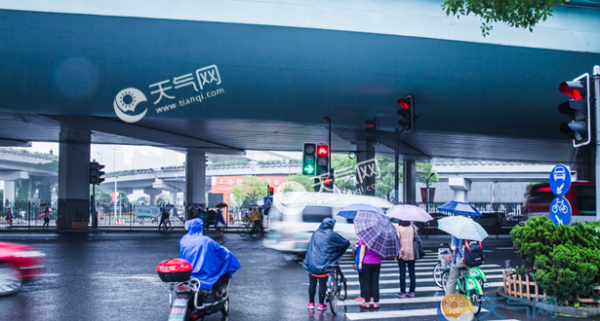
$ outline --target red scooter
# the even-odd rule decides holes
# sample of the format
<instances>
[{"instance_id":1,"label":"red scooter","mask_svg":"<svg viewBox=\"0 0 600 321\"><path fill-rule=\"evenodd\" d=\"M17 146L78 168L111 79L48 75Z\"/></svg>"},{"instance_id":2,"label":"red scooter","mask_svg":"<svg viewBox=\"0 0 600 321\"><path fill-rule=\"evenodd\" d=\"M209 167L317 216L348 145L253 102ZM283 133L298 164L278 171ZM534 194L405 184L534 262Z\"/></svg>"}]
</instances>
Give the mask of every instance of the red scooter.
<instances>
[{"instance_id":1,"label":"red scooter","mask_svg":"<svg viewBox=\"0 0 600 321\"><path fill-rule=\"evenodd\" d=\"M188 261L181 259L171 259L161 262L158 266L157 271L162 281L169 283L170 291L170 301L171 311L168 321L191 321L202 320L205 316L219 312L226 316L229 311L229 299L227 293L229 282L229 276L226 274L220 277L217 283L209 290L204 290L200 289L201 283L197 278L191 278L193 268Z\"/></svg>"}]
</instances>

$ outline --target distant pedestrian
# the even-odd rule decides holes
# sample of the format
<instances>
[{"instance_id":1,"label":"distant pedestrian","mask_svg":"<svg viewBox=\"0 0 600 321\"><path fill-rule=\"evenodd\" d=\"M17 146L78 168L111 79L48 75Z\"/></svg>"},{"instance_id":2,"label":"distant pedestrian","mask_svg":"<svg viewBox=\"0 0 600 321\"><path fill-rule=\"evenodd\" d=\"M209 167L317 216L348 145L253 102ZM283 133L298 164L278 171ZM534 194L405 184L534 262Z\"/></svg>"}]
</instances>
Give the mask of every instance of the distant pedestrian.
<instances>
[{"instance_id":1,"label":"distant pedestrian","mask_svg":"<svg viewBox=\"0 0 600 321\"><path fill-rule=\"evenodd\" d=\"M6 214L6 218L8 225L12 227L13 214L12 210L13 209L9 207L7 212Z\"/></svg>"},{"instance_id":2,"label":"distant pedestrian","mask_svg":"<svg viewBox=\"0 0 600 321\"><path fill-rule=\"evenodd\" d=\"M224 222L223 214L221 209L217 209L216 213L214 217L215 218L214 220L215 224L214 225L217 231L222 231L222 228L226 227L225 220Z\"/></svg>"},{"instance_id":3,"label":"distant pedestrian","mask_svg":"<svg viewBox=\"0 0 600 321\"><path fill-rule=\"evenodd\" d=\"M49 224L51 217L51 211L50 207L46 207L44 211L44 222L43 227L49 228Z\"/></svg>"},{"instance_id":4,"label":"distant pedestrian","mask_svg":"<svg viewBox=\"0 0 600 321\"><path fill-rule=\"evenodd\" d=\"M365 303L361 304L361 307L366 308L371 308L371 301L373 301L372 307L376 309L380 307L379 303L379 280L382 258L379 254L369 249L363 239L358 242L361 247L360 251L359 270L363 270L363 282Z\"/></svg>"},{"instance_id":5,"label":"distant pedestrian","mask_svg":"<svg viewBox=\"0 0 600 321\"><path fill-rule=\"evenodd\" d=\"M253 210L252 215L247 219L252 222L253 222L253 226L250 232L248 234L253 235L260 232L261 236L264 236L264 228L262 222L262 216L260 212L259 213L258 208L254 207Z\"/></svg>"},{"instance_id":6,"label":"distant pedestrian","mask_svg":"<svg viewBox=\"0 0 600 321\"><path fill-rule=\"evenodd\" d=\"M401 245L401 249L397 258L400 274L399 276L400 280L400 292L396 295L401 298L406 298L406 266L408 265L410 280L410 287L408 295L410 298L415 296L416 281L415 266L415 256L413 243L416 236L416 230L409 221L400 220L398 225L396 228Z\"/></svg>"},{"instance_id":7,"label":"distant pedestrian","mask_svg":"<svg viewBox=\"0 0 600 321\"><path fill-rule=\"evenodd\" d=\"M171 224L169 220L170 212L170 211L163 208L161 215L161 219L158 228L160 232L161 229L161 227L164 223L164 230L167 231ZM167 226L167 222L168 224L169 226Z\"/></svg>"}]
</instances>

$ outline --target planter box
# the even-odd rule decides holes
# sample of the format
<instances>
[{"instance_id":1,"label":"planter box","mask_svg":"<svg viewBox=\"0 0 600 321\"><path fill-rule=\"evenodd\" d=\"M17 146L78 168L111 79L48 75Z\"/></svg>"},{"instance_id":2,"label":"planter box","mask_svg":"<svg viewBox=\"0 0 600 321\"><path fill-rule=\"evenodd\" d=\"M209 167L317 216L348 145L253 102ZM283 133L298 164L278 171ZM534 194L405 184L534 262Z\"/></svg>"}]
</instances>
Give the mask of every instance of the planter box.
<instances>
[{"instance_id":1,"label":"planter box","mask_svg":"<svg viewBox=\"0 0 600 321\"><path fill-rule=\"evenodd\" d=\"M526 298L530 300L537 297L544 297L548 296L544 293L540 294L539 289L537 283L530 280L529 275L526 275L524 280L521 275L517 275L516 271L512 269L507 270L503 271L503 281L504 293L509 296L522 298Z\"/></svg>"},{"instance_id":2,"label":"planter box","mask_svg":"<svg viewBox=\"0 0 600 321\"><path fill-rule=\"evenodd\" d=\"M547 297L546 293L540 294L538 286L536 282L531 281L527 274L524 279L521 275L517 275L516 271L511 268L507 270L503 271L503 281L504 293L508 296L522 298L526 298L530 300L537 297ZM590 298L583 298L576 296L578 301L585 304L594 304L598 307L600 307L600 303ZM595 287L595 291L600 291L600 287ZM565 301L566 305L569 305L569 301Z\"/></svg>"}]
</instances>

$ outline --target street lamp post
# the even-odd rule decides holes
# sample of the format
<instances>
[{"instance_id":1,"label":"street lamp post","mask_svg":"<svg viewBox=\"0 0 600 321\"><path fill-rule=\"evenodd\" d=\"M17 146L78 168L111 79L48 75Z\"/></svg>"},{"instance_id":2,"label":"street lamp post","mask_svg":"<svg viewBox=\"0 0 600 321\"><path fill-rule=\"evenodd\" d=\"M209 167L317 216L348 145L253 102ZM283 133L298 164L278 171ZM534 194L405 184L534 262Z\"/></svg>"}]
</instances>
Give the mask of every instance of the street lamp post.
<instances>
[{"instance_id":1,"label":"street lamp post","mask_svg":"<svg viewBox=\"0 0 600 321\"><path fill-rule=\"evenodd\" d=\"M117 189L117 182L118 176L115 176L115 184L114 188L115 192L115 198L113 204L114 202L114 211L113 215L115 219L115 223L116 225L117 211L117 200L118 196Z\"/></svg>"}]
</instances>

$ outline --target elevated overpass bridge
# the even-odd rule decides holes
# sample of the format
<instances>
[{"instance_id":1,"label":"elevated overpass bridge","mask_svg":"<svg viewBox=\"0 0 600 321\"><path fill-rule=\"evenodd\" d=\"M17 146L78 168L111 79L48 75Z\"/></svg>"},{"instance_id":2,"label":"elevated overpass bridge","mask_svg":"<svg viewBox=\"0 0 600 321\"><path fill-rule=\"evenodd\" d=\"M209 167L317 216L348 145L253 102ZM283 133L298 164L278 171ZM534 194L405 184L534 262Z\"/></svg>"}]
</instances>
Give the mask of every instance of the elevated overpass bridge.
<instances>
[{"instance_id":1,"label":"elevated overpass bridge","mask_svg":"<svg viewBox=\"0 0 600 321\"><path fill-rule=\"evenodd\" d=\"M416 131L400 136L399 151L407 169L416 161L436 158L491 159L500 161L581 164L569 139L557 130L564 119L555 109L564 99L556 90L559 83L589 71L600 59L600 12L594 2L578 0L557 8L553 16L537 25L532 32L495 24L489 37L481 37L479 17L449 17L441 10L442 0L417 0L397 1L363 0L343 2L333 0L205 1L166 2L162 1L129 2L60 0L49 2L0 0L0 58L4 63L0 75L0 144L18 144L30 141L59 141L60 149L59 207L61 227L70 228L69 222L87 219L88 199L85 176L91 143L151 145L187 151L186 198L189 203L204 202L204 195L206 176L204 160L205 152L242 155L246 150L300 151L303 141L328 142L328 129L323 117L330 116L333 152L355 152L361 161L373 157L376 152L393 155L398 120L396 100L410 94L415 97L418 118ZM378 117L380 121L380 144L375 146L366 141L364 119ZM404 181L412 185L415 178L411 174Z\"/></svg>"},{"instance_id":2,"label":"elevated overpass bridge","mask_svg":"<svg viewBox=\"0 0 600 321\"><path fill-rule=\"evenodd\" d=\"M6 201L14 201L15 197L15 182L20 180L31 179L35 179L36 183L39 187L39 200L51 201L51 187L56 183L58 175L58 157L52 155L40 153L30 153L26 151L0 148L0 181L3 181L3 196L2 203L6 205Z\"/></svg>"}]
</instances>

